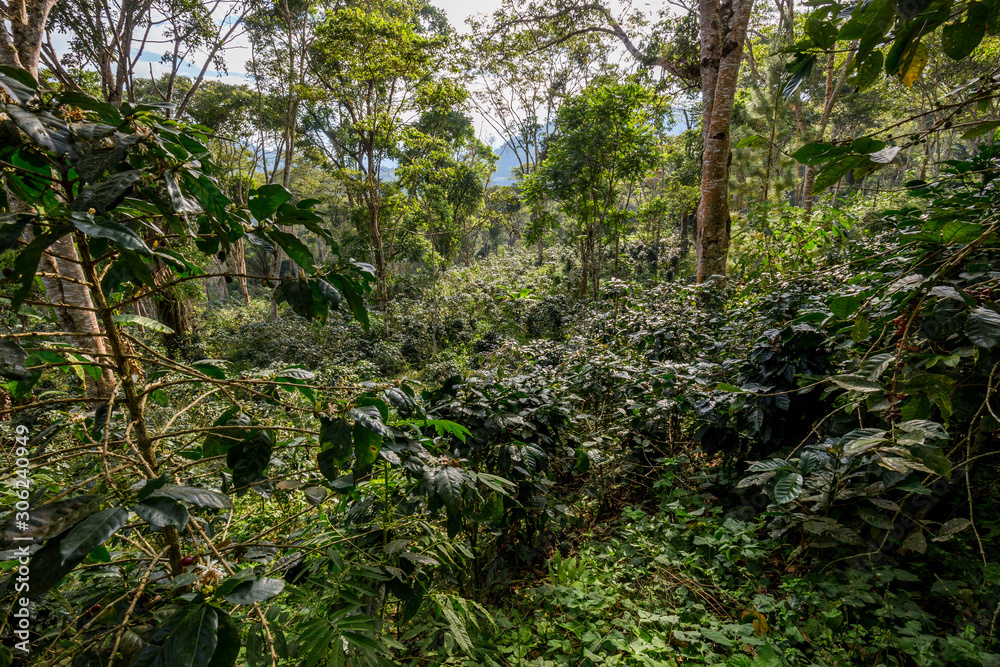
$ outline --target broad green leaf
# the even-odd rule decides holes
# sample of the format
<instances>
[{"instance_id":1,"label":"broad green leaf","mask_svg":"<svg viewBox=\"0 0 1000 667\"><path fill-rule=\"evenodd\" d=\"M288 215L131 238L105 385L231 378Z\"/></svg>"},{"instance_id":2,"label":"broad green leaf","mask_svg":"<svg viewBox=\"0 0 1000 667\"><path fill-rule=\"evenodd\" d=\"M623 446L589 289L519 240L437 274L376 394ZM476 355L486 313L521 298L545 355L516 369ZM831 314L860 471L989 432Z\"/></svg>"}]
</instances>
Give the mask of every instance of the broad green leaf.
<instances>
[{"instance_id":1,"label":"broad green leaf","mask_svg":"<svg viewBox=\"0 0 1000 667\"><path fill-rule=\"evenodd\" d=\"M851 155L830 163L825 166L817 175L814 183L813 194L820 194L829 187L834 185L848 173L870 161L867 155Z\"/></svg>"},{"instance_id":2,"label":"broad green leaf","mask_svg":"<svg viewBox=\"0 0 1000 667\"><path fill-rule=\"evenodd\" d=\"M88 553L105 542L127 522L128 511L121 507L111 507L92 514L72 528L66 536L60 541L60 554L64 562L85 557Z\"/></svg>"},{"instance_id":3,"label":"broad green leaf","mask_svg":"<svg viewBox=\"0 0 1000 667\"><path fill-rule=\"evenodd\" d=\"M30 220L30 216L17 216L13 214L0 215L0 220L3 224L0 228L0 252L3 252L16 246L21 238L24 230Z\"/></svg>"},{"instance_id":4,"label":"broad green leaf","mask_svg":"<svg viewBox=\"0 0 1000 667\"><path fill-rule=\"evenodd\" d=\"M249 199L247 203L248 208L256 220L262 221L272 216L278 209L283 204L287 202L291 199L291 193L280 184L268 184L257 189Z\"/></svg>"},{"instance_id":5,"label":"broad green leaf","mask_svg":"<svg viewBox=\"0 0 1000 667\"><path fill-rule=\"evenodd\" d=\"M941 32L941 46L946 55L957 61L965 59L977 48L986 35L989 12L984 2L971 2L965 15L965 20L944 25Z\"/></svg>"},{"instance_id":6,"label":"broad green leaf","mask_svg":"<svg viewBox=\"0 0 1000 667\"><path fill-rule=\"evenodd\" d=\"M28 71L23 69L6 66L0 67L0 86L13 100L22 105L27 104L35 97L38 84L34 80Z\"/></svg>"},{"instance_id":7,"label":"broad green leaf","mask_svg":"<svg viewBox=\"0 0 1000 667\"><path fill-rule=\"evenodd\" d=\"M971 342L980 347L987 349L995 347L1000 339L1000 314L991 309L980 306L976 308L970 313L965 332Z\"/></svg>"},{"instance_id":8,"label":"broad green leaf","mask_svg":"<svg viewBox=\"0 0 1000 667\"><path fill-rule=\"evenodd\" d=\"M250 604L263 601L280 594L284 588L285 582L280 579L265 577L240 583L234 588L233 592L225 596L225 600L233 604Z\"/></svg>"},{"instance_id":9,"label":"broad green leaf","mask_svg":"<svg viewBox=\"0 0 1000 667\"><path fill-rule=\"evenodd\" d=\"M829 306L833 314L839 319L846 320L852 317L865 300L864 295L858 294L856 295L847 295L834 297L829 302Z\"/></svg>"},{"instance_id":10,"label":"broad green leaf","mask_svg":"<svg viewBox=\"0 0 1000 667\"><path fill-rule=\"evenodd\" d=\"M76 228L88 236L95 238L106 238L122 248L135 251L147 255L151 254L150 250L142 239L137 233L122 225L111 221L102 221L99 225L89 212L74 211L70 217L73 224Z\"/></svg>"},{"instance_id":11,"label":"broad green leaf","mask_svg":"<svg viewBox=\"0 0 1000 667\"><path fill-rule=\"evenodd\" d=\"M17 127L30 137L33 142L45 150L60 156L66 154L70 149L72 139L68 124L63 120L54 116L46 111L31 111L13 104L6 104L5 109L9 117Z\"/></svg>"},{"instance_id":12,"label":"broad green leaf","mask_svg":"<svg viewBox=\"0 0 1000 667\"><path fill-rule=\"evenodd\" d=\"M19 345L13 340L8 339L6 340L0 340L0 376L13 380L28 380L31 376L25 362L28 358L28 353Z\"/></svg>"},{"instance_id":13,"label":"broad green leaf","mask_svg":"<svg viewBox=\"0 0 1000 667\"><path fill-rule=\"evenodd\" d=\"M737 142L735 146L737 148L755 147L764 144L767 140L759 135L756 134L745 137Z\"/></svg>"},{"instance_id":14,"label":"broad green leaf","mask_svg":"<svg viewBox=\"0 0 1000 667\"><path fill-rule=\"evenodd\" d=\"M312 254L306 245L293 234L274 229L266 231L267 236L282 248L295 263L304 269L310 275L316 271Z\"/></svg>"},{"instance_id":15,"label":"broad green leaf","mask_svg":"<svg viewBox=\"0 0 1000 667\"><path fill-rule=\"evenodd\" d=\"M149 497L166 497L186 502L202 507L213 509L228 509L232 507L232 502L228 496L210 490L172 484L166 484L152 493Z\"/></svg>"},{"instance_id":16,"label":"broad green leaf","mask_svg":"<svg viewBox=\"0 0 1000 667\"><path fill-rule=\"evenodd\" d=\"M274 293L275 301L279 303L286 302L296 314L306 319L311 320L317 316L317 310L311 286L309 280L298 278L285 278L280 281Z\"/></svg>"},{"instance_id":17,"label":"broad green leaf","mask_svg":"<svg viewBox=\"0 0 1000 667\"><path fill-rule=\"evenodd\" d=\"M0 533L0 550L4 551L13 549L20 545L39 544L63 532L80 521L86 516L92 514L106 497L102 495L83 495L67 499L44 504L32 508L26 521L27 527L22 529L12 516Z\"/></svg>"},{"instance_id":18,"label":"broad green leaf","mask_svg":"<svg viewBox=\"0 0 1000 667\"><path fill-rule=\"evenodd\" d=\"M215 613L218 619L217 644L208 667L235 667L241 648L241 638L239 628L227 612L215 607Z\"/></svg>"},{"instance_id":19,"label":"broad green leaf","mask_svg":"<svg viewBox=\"0 0 1000 667\"><path fill-rule=\"evenodd\" d=\"M969 519L961 518L955 518L947 521L942 525L937 535L931 541L940 542L946 541L959 532L972 525L972 523Z\"/></svg>"},{"instance_id":20,"label":"broad green leaf","mask_svg":"<svg viewBox=\"0 0 1000 667\"><path fill-rule=\"evenodd\" d=\"M179 610L164 622L160 632L154 633L154 639L162 640L162 645L147 644L130 663L130 667L208 667L218 645L218 616L215 608L207 604L194 604Z\"/></svg>"},{"instance_id":21,"label":"broad green leaf","mask_svg":"<svg viewBox=\"0 0 1000 667\"><path fill-rule=\"evenodd\" d=\"M922 554L926 553L927 542L922 529L919 527L902 542L902 548Z\"/></svg>"},{"instance_id":22,"label":"broad green leaf","mask_svg":"<svg viewBox=\"0 0 1000 667\"><path fill-rule=\"evenodd\" d=\"M151 497L133 506L132 511L145 521L157 529L167 526L173 526L177 528L183 528L188 524L189 516L188 509L172 498L162 497Z\"/></svg>"},{"instance_id":23,"label":"broad green leaf","mask_svg":"<svg viewBox=\"0 0 1000 667\"><path fill-rule=\"evenodd\" d=\"M804 480L803 476L797 472L786 472L776 478L774 490L774 498L776 503L781 504L789 503L794 501L802 494Z\"/></svg>"},{"instance_id":24,"label":"broad green leaf","mask_svg":"<svg viewBox=\"0 0 1000 667\"><path fill-rule=\"evenodd\" d=\"M346 461L353 450L353 441L350 424L343 418L332 419L320 417L321 427L319 437L319 443L323 451L330 451L334 460Z\"/></svg>"},{"instance_id":25,"label":"broad green leaf","mask_svg":"<svg viewBox=\"0 0 1000 667\"><path fill-rule=\"evenodd\" d=\"M124 324L135 324L166 334L175 334L174 330L152 318L126 313L114 315L112 319L117 323Z\"/></svg>"},{"instance_id":26,"label":"broad green leaf","mask_svg":"<svg viewBox=\"0 0 1000 667\"><path fill-rule=\"evenodd\" d=\"M994 130L1000 127L1000 120L990 121L981 122L968 129L962 134L961 139L966 140L971 140L990 133Z\"/></svg>"},{"instance_id":27,"label":"broad green leaf","mask_svg":"<svg viewBox=\"0 0 1000 667\"><path fill-rule=\"evenodd\" d=\"M862 316L855 317L855 324L851 333L851 337L857 344L868 339L871 332L870 325L867 319Z\"/></svg>"},{"instance_id":28,"label":"broad green leaf","mask_svg":"<svg viewBox=\"0 0 1000 667\"><path fill-rule=\"evenodd\" d=\"M849 374L830 376L828 379L835 384L844 389L862 392L870 392L883 391L882 386L860 375Z\"/></svg>"},{"instance_id":29,"label":"broad green leaf","mask_svg":"<svg viewBox=\"0 0 1000 667\"><path fill-rule=\"evenodd\" d=\"M264 478L263 474L270 462L272 449L272 441L267 431L261 430L247 437L248 439L230 448L227 453L227 464L233 471L232 482L238 488L245 487L260 481Z\"/></svg>"},{"instance_id":30,"label":"broad green leaf","mask_svg":"<svg viewBox=\"0 0 1000 667\"><path fill-rule=\"evenodd\" d=\"M353 440L355 456L355 468L361 469L373 463L377 458L382 445L382 435L375 432L364 427L360 422L356 422L353 428Z\"/></svg>"},{"instance_id":31,"label":"broad green leaf","mask_svg":"<svg viewBox=\"0 0 1000 667\"><path fill-rule=\"evenodd\" d=\"M113 174L87 186L80 191L70 206L71 210L78 212L83 212L93 209L101 216L108 210L118 206L142 175L142 170L131 170Z\"/></svg>"}]
</instances>

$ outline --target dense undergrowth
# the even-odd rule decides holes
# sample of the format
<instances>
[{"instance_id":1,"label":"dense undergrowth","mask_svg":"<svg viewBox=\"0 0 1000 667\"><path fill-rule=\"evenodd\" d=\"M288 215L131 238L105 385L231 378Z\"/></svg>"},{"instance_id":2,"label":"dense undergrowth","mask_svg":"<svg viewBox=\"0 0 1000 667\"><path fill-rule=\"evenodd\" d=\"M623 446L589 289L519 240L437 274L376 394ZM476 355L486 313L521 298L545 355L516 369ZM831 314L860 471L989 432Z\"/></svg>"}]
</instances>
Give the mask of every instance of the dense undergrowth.
<instances>
[{"instance_id":1,"label":"dense undergrowth","mask_svg":"<svg viewBox=\"0 0 1000 667\"><path fill-rule=\"evenodd\" d=\"M760 211L747 221L729 284L693 286L686 281L687 259L676 261L672 281L639 259L604 284L600 300L568 297L578 270L569 251L502 252L439 276L402 277L391 284L390 336L333 312L322 325L285 310L268 322L266 301L213 303L199 314L179 353L207 374L270 386L266 391L236 384L229 398L177 384L151 394L150 423L185 434L164 444L164 454L176 467L173 499L191 502L185 573L172 577L129 556L130 542L145 540L143 523L81 556L82 566L37 604L39 638L51 665L72 654L74 666L105 664L112 649L124 664L143 665L187 619L176 610L214 608L219 638L238 650L240 664L569 665L999 665L1000 571L995 387L998 364L997 154L986 148L973 162L956 164L940 183L911 183L904 205L861 215L817 213L808 229L790 222L789 211ZM60 459L95 429L96 412L24 411L2 427L69 425L48 447L50 477L36 479L56 491L60 475L82 475L78 460ZM75 380L69 372L40 379L34 391L58 394ZM141 489L108 489L93 459L89 489L149 497ZM232 508L189 495L191 487L232 495ZM154 332L136 338L153 349L161 345ZM137 599L121 592L138 581L145 591ZM223 572L222 556L244 569ZM28 395L12 383L14 401Z\"/></svg>"}]
</instances>

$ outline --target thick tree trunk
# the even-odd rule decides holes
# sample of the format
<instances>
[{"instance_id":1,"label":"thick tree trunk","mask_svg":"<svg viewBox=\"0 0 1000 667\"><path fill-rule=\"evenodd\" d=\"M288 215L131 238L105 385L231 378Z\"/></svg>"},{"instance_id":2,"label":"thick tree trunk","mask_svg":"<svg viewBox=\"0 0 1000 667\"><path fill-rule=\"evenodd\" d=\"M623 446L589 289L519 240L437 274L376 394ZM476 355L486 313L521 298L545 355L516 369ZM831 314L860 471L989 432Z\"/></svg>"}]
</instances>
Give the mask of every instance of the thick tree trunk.
<instances>
[{"instance_id":1,"label":"thick tree trunk","mask_svg":"<svg viewBox=\"0 0 1000 667\"><path fill-rule=\"evenodd\" d=\"M701 0L701 72L703 111L703 143L701 197L697 214L696 250L697 254L697 279L699 283L714 275L725 277L730 239L729 187L730 145L730 129L736 88L753 0Z\"/></svg>"}]
</instances>

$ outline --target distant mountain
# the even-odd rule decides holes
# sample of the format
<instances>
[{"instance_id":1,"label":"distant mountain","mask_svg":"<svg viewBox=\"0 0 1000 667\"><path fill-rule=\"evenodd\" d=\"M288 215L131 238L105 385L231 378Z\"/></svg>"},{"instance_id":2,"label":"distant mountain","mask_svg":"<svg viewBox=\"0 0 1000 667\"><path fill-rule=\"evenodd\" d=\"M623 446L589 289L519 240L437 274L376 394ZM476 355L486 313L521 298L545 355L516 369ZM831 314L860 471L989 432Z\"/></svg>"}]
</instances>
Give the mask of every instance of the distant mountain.
<instances>
[{"instance_id":1,"label":"distant mountain","mask_svg":"<svg viewBox=\"0 0 1000 667\"><path fill-rule=\"evenodd\" d=\"M502 144L499 148L494 147L494 151L499 158L496 164L496 170L490 181L492 185L512 185L516 183L515 173L519 169L520 165L514 151L509 148L506 144Z\"/></svg>"}]
</instances>

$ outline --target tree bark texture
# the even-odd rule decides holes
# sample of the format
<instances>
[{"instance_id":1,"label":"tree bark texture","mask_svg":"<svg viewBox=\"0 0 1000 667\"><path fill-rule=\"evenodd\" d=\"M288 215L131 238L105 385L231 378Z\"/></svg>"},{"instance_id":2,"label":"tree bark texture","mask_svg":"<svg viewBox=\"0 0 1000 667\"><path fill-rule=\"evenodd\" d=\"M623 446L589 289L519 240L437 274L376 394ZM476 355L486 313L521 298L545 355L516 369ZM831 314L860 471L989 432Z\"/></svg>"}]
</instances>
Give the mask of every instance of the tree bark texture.
<instances>
[{"instance_id":1,"label":"tree bark texture","mask_svg":"<svg viewBox=\"0 0 1000 667\"><path fill-rule=\"evenodd\" d=\"M730 242L729 184L730 148L730 130L736 88L753 0L700 0L701 77L703 110L703 142L701 196L697 214L696 250L697 254L697 279L699 283L714 275L725 276Z\"/></svg>"}]
</instances>

